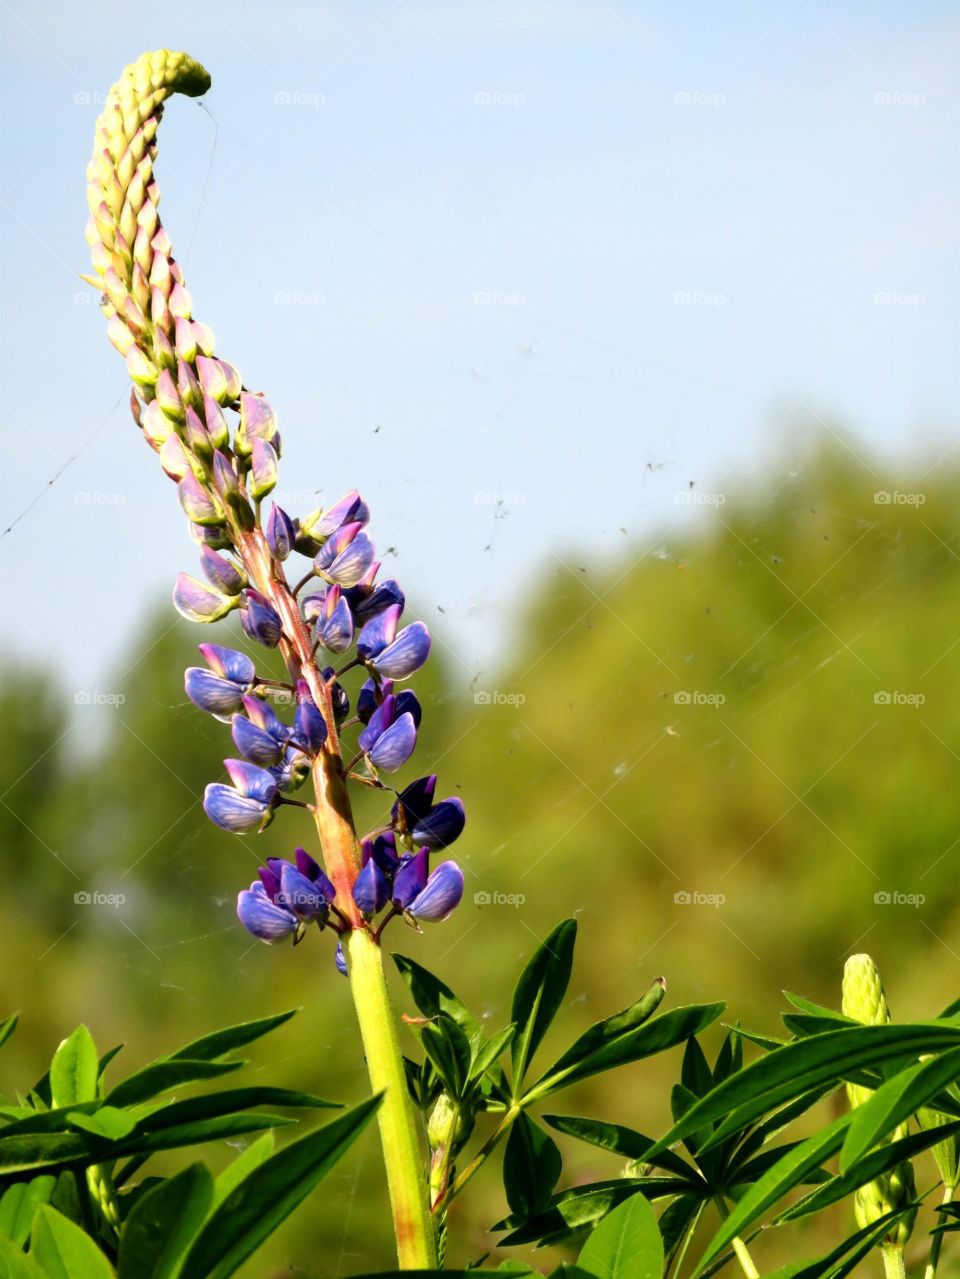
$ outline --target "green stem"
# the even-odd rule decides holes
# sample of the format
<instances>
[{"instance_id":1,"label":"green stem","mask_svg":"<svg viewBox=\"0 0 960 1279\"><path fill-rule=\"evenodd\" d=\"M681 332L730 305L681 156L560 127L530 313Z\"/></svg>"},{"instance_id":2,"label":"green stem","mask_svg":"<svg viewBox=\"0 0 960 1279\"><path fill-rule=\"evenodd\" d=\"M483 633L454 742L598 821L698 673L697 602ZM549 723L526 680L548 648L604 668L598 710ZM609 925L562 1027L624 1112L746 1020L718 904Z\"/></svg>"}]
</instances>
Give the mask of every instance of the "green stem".
<instances>
[{"instance_id":1,"label":"green stem","mask_svg":"<svg viewBox=\"0 0 960 1279\"><path fill-rule=\"evenodd\" d=\"M731 1242L731 1245L743 1272L747 1279L761 1279L758 1271L753 1261L746 1244L739 1236L735 1236ZM715 1196L715 1202L723 1218L726 1219L729 1215L729 1211L722 1196Z\"/></svg>"},{"instance_id":2,"label":"green stem","mask_svg":"<svg viewBox=\"0 0 960 1279\"><path fill-rule=\"evenodd\" d=\"M903 1249L896 1245L884 1244L881 1249L884 1267L885 1279L906 1279L906 1273Z\"/></svg>"},{"instance_id":3,"label":"green stem","mask_svg":"<svg viewBox=\"0 0 960 1279\"><path fill-rule=\"evenodd\" d=\"M944 1234L942 1231L932 1235L929 1256L924 1273L924 1279L935 1279L943 1241ZM944 1192L942 1203L946 1206L952 1202L956 1187L946 1186Z\"/></svg>"},{"instance_id":4,"label":"green stem","mask_svg":"<svg viewBox=\"0 0 960 1279\"><path fill-rule=\"evenodd\" d=\"M353 929L347 936L345 952L371 1083L375 1092L384 1092L379 1121L400 1267L404 1269L433 1269L437 1267L436 1239L428 1203L425 1181L412 1104L408 1094L397 1032L386 985L381 949L367 930Z\"/></svg>"},{"instance_id":5,"label":"green stem","mask_svg":"<svg viewBox=\"0 0 960 1279\"><path fill-rule=\"evenodd\" d=\"M703 1209L702 1202L695 1211L685 1231L681 1242L670 1265L670 1273L674 1279L678 1279L689 1247L700 1221Z\"/></svg>"},{"instance_id":6,"label":"green stem","mask_svg":"<svg viewBox=\"0 0 960 1279\"><path fill-rule=\"evenodd\" d=\"M351 890L360 868L360 849L350 803L330 689L314 663L309 632L281 572L274 563L260 528L239 537L248 574L279 614L283 628L282 651L292 680L303 677L327 725L327 740L313 762L311 771L315 798L313 813L327 874L337 890L336 905L344 925L343 946L372 1089L383 1096L378 1117L400 1269L434 1269L437 1265L436 1237L428 1203L427 1183L412 1103L409 1098L397 1030L388 995L380 946L359 914Z\"/></svg>"},{"instance_id":7,"label":"green stem","mask_svg":"<svg viewBox=\"0 0 960 1279\"><path fill-rule=\"evenodd\" d=\"M436 1212L441 1206L445 1207L448 1202L460 1193L486 1160L500 1141L508 1132L521 1112L520 1107L511 1107L504 1115L497 1127L490 1135L470 1162L455 1179L448 1193L435 1208Z\"/></svg>"}]
</instances>

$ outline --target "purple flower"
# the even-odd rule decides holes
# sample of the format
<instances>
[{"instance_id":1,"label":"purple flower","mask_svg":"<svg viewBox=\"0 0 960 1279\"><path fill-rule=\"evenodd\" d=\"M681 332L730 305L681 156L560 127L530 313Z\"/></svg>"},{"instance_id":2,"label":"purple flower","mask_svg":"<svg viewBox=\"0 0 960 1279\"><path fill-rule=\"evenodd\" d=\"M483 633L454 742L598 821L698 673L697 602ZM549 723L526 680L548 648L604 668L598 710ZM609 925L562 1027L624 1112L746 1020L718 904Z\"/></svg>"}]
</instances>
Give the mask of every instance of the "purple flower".
<instances>
[{"instance_id":1,"label":"purple flower","mask_svg":"<svg viewBox=\"0 0 960 1279\"><path fill-rule=\"evenodd\" d=\"M254 881L249 889L239 892L237 903L237 915L244 927L254 936L268 944L274 944L297 932L299 926L297 918L283 906L274 903L261 882Z\"/></svg>"},{"instance_id":2,"label":"purple flower","mask_svg":"<svg viewBox=\"0 0 960 1279\"><path fill-rule=\"evenodd\" d=\"M407 913L416 919L426 922L440 922L446 919L459 903L462 897L464 882L463 874L459 866L454 861L447 861L435 868L430 874L425 887L407 907Z\"/></svg>"},{"instance_id":3,"label":"purple flower","mask_svg":"<svg viewBox=\"0 0 960 1279\"><path fill-rule=\"evenodd\" d=\"M238 598L226 596L184 573L179 573L173 593L174 606L185 619L192 622L209 623L224 617L238 605Z\"/></svg>"},{"instance_id":4,"label":"purple flower","mask_svg":"<svg viewBox=\"0 0 960 1279\"><path fill-rule=\"evenodd\" d=\"M424 892L428 881L428 864L429 850L423 847L417 854L403 857L394 877L392 891L392 901L402 909L407 907Z\"/></svg>"},{"instance_id":5,"label":"purple flower","mask_svg":"<svg viewBox=\"0 0 960 1279\"><path fill-rule=\"evenodd\" d=\"M342 976L347 977L348 975L346 960L341 942L337 942L334 959L337 970Z\"/></svg>"},{"instance_id":6,"label":"purple flower","mask_svg":"<svg viewBox=\"0 0 960 1279\"><path fill-rule=\"evenodd\" d=\"M211 669L220 677L249 688L255 680L255 666L253 660L247 655L237 650L211 643L201 643L198 647Z\"/></svg>"},{"instance_id":7,"label":"purple flower","mask_svg":"<svg viewBox=\"0 0 960 1279\"><path fill-rule=\"evenodd\" d=\"M417 822L422 821L429 813L432 807L437 781L437 775L429 775L410 783L398 796L392 810L392 820L396 823L402 822L404 828L408 830ZM401 810L404 816L401 820Z\"/></svg>"},{"instance_id":8,"label":"purple flower","mask_svg":"<svg viewBox=\"0 0 960 1279\"><path fill-rule=\"evenodd\" d=\"M359 745L371 764L388 772L397 770L406 762L415 748L417 729L412 713L407 711L397 715L398 698L392 694L387 696L371 717L369 722L359 737Z\"/></svg>"},{"instance_id":9,"label":"purple flower","mask_svg":"<svg viewBox=\"0 0 960 1279\"><path fill-rule=\"evenodd\" d=\"M362 526L359 522L353 521L341 525L337 530L328 537L321 548L317 553L314 560L315 567L318 572L325 572L343 551L347 549L361 531Z\"/></svg>"},{"instance_id":10,"label":"purple flower","mask_svg":"<svg viewBox=\"0 0 960 1279\"><path fill-rule=\"evenodd\" d=\"M232 737L238 751L244 758L261 767L268 768L280 762L285 750L284 743L271 734L253 723L243 715L235 714L232 720Z\"/></svg>"},{"instance_id":11,"label":"purple flower","mask_svg":"<svg viewBox=\"0 0 960 1279\"><path fill-rule=\"evenodd\" d=\"M364 725L368 724L370 719L385 697L392 693L394 682L384 679L379 688L373 679L368 679L361 687L357 701L356 712L357 716Z\"/></svg>"},{"instance_id":12,"label":"purple flower","mask_svg":"<svg viewBox=\"0 0 960 1279\"><path fill-rule=\"evenodd\" d=\"M321 673L325 681L330 685L333 710L335 719L338 724L349 714L350 706L349 698L345 690L340 683L335 681L331 684L335 673L333 667L325 667Z\"/></svg>"},{"instance_id":13,"label":"purple flower","mask_svg":"<svg viewBox=\"0 0 960 1279\"><path fill-rule=\"evenodd\" d=\"M410 834L412 840L415 845L425 845L432 850L446 848L458 838L464 829L466 819L464 806L460 798L452 797L446 799L435 805L427 815L416 822Z\"/></svg>"},{"instance_id":14,"label":"purple flower","mask_svg":"<svg viewBox=\"0 0 960 1279\"><path fill-rule=\"evenodd\" d=\"M364 867L369 859L373 859L388 876L393 874L400 861L396 848L394 835L390 830L379 833L374 840L364 839L361 845L361 863Z\"/></svg>"},{"instance_id":15,"label":"purple flower","mask_svg":"<svg viewBox=\"0 0 960 1279\"><path fill-rule=\"evenodd\" d=\"M283 792L298 788L308 776L310 768L310 761L308 756L302 752L292 747L287 747L280 762L269 769L278 789Z\"/></svg>"},{"instance_id":16,"label":"purple flower","mask_svg":"<svg viewBox=\"0 0 960 1279\"><path fill-rule=\"evenodd\" d=\"M357 655L366 661L377 657L394 641L402 608L400 604L391 604L366 623L357 638Z\"/></svg>"},{"instance_id":17,"label":"purple flower","mask_svg":"<svg viewBox=\"0 0 960 1279\"><path fill-rule=\"evenodd\" d=\"M177 494L183 511L192 522L202 525L223 524L225 512L216 497L200 484L193 472L189 471L178 481Z\"/></svg>"},{"instance_id":18,"label":"purple flower","mask_svg":"<svg viewBox=\"0 0 960 1279\"><path fill-rule=\"evenodd\" d=\"M251 463L247 486L251 497L258 500L268 495L276 485L278 477L278 436L273 444L257 439L253 440Z\"/></svg>"},{"instance_id":19,"label":"purple flower","mask_svg":"<svg viewBox=\"0 0 960 1279\"><path fill-rule=\"evenodd\" d=\"M311 755L316 755L325 744L328 734L327 727L322 715L313 700L306 681L300 680L297 684L298 707L295 714L294 733L297 740Z\"/></svg>"},{"instance_id":20,"label":"purple flower","mask_svg":"<svg viewBox=\"0 0 960 1279\"><path fill-rule=\"evenodd\" d=\"M233 784L212 783L206 787L203 804L208 817L216 824L227 830L237 833L244 833L254 830L263 831L272 819L274 806L279 796L275 780L268 771L245 761L230 759L223 761Z\"/></svg>"},{"instance_id":21,"label":"purple flower","mask_svg":"<svg viewBox=\"0 0 960 1279\"><path fill-rule=\"evenodd\" d=\"M372 916L382 909L388 900L390 893L390 886L387 878L376 861L371 857L362 868L355 881L352 890L355 903L362 914L367 917Z\"/></svg>"},{"instance_id":22,"label":"purple flower","mask_svg":"<svg viewBox=\"0 0 960 1279\"><path fill-rule=\"evenodd\" d=\"M365 533L359 533L341 553L335 558L326 571L328 577L343 587L352 587L361 582L371 569L375 554L375 547Z\"/></svg>"},{"instance_id":23,"label":"purple flower","mask_svg":"<svg viewBox=\"0 0 960 1279\"><path fill-rule=\"evenodd\" d=\"M325 648L335 653L341 653L349 649L353 641L354 631L354 621L347 601L342 595L340 585L333 585L326 591L316 626L317 637Z\"/></svg>"},{"instance_id":24,"label":"purple flower","mask_svg":"<svg viewBox=\"0 0 960 1279\"><path fill-rule=\"evenodd\" d=\"M277 899L279 905L284 906L301 921L325 920L329 912L329 903L322 888L308 878L289 862L284 861L281 865L280 876L280 892Z\"/></svg>"},{"instance_id":25,"label":"purple flower","mask_svg":"<svg viewBox=\"0 0 960 1279\"><path fill-rule=\"evenodd\" d=\"M313 883L323 894L327 902L332 904L336 897L336 889L319 865L302 847L297 847L294 854L296 866L300 873Z\"/></svg>"},{"instance_id":26,"label":"purple flower","mask_svg":"<svg viewBox=\"0 0 960 1279\"><path fill-rule=\"evenodd\" d=\"M417 621L404 628L393 642L375 657L369 660L369 664L381 675L395 680L407 678L423 666L429 655L432 643L428 627L421 621Z\"/></svg>"},{"instance_id":27,"label":"purple flower","mask_svg":"<svg viewBox=\"0 0 960 1279\"><path fill-rule=\"evenodd\" d=\"M311 520L307 522L304 532L309 536L316 539L328 538L345 522L365 523L368 517L368 511L358 492L354 490ZM357 514L359 512L363 513L363 519Z\"/></svg>"},{"instance_id":28,"label":"purple flower","mask_svg":"<svg viewBox=\"0 0 960 1279\"><path fill-rule=\"evenodd\" d=\"M185 690L189 698L202 710L224 720L241 708L243 696L255 681L255 668L251 659L243 653L218 645L204 643L198 647L212 670L192 666L185 671Z\"/></svg>"},{"instance_id":29,"label":"purple flower","mask_svg":"<svg viewBox=\"0 0 960 1279\"><path fill-rule=\"evenodd\" d=\"M402 610L405 604L405 595L396 579L387 579L374 587L359 585L350 589L347 593L347 598L357 623L362 626L378 614L389 607L396 605Z\"/></svg>"},{"instance_id":30,"label":"purple flower","mask_svg":"<svg viewBox=\"0 0 960 1279\"><path fill-rule=\"evenodd\" d=\"M210 584L226 595L238 595L247 585L247 577L245 572L224 556L218 554L209 546L203 545L200 552L201 569Z\"/></svg>"},{"instance_id":31,"label":"purple flower","mask_svg":"<svg viewBox=\"0 0 960 1279\"><path fill-rule=\"evenodd\" d=\"M246 634L253 640L269 648L278 646L282 633L282 625L278 614L262 595L250 588L244 592L241 613L241 624Z\"/></svg>"},{"instance_id":32,"label":"purple flower","mask_svg":"<svg viewBox=\"0 0 960 1279\"><path fill-rule=\"evenodd\" d=\"M265 535L272 554L280 561L284 561L290 555L296 536L294 527L290 518L283 509L274 503L266 526Z\"/></svg>"}]
</instances>

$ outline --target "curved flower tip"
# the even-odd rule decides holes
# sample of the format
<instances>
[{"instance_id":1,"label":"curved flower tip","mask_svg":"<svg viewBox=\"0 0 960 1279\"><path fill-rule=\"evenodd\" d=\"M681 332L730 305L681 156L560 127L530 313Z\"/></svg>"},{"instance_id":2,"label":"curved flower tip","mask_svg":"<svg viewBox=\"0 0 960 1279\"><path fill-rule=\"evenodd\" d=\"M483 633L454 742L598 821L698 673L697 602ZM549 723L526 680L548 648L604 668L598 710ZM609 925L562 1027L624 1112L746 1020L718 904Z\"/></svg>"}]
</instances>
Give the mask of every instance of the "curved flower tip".
<instances>
[{"instance_id":1,"label":"curved flower tip","mask_svg":"<svg viewBox=\"0 0 960 1279\"><path fill-rule=\"evenodd\" d=\"M319 865L303 848L297 847L294 854L296 867L302 875L313 883L316 889L322 892L327 902L332 905L336 897L336 889Z\"/></svg>"},{"instance_id":2,"label":"curved flower tip","mask_svg":"<svg viewBox=\"0 0 960 1279\"><path fill-rule=\"evenodd\" d=\"M302 922L324 920L329 912L329 903L323 888L304 875L290 863L285 861L281 864L280 877L280 889L276 903L285 907Z\"/></svg>"},{"instance_id":3,"label":"curved flower tip","mask_svg":"<svg viewBox=\"0 0 960 1279\"><path fill-rule=\"evenodd\" d=\"M348 598L357 623L362 626L384 610L394 605L399 606L401 613L405 605L405 594L396 579L386 579L373 588L360 585L349 590Z\"/></svg>"},{"instance_id":4,"label":"curved flower tip","mask_svg":"<svg viewBox=\"0 0 960 1279\"><path fill-rule=\"evenodd\" d=\"M425 845L433 850L447 847L459 837L465 827L466 817L463 803L459 798L454 797L443 800L433 807L429 813L415 824L410 834L415 845Z\"/></svg>"},{"instance_id":5,"label":"curved flower tip","mask_svg":"<svg viewBox=\"0 0 960 1279\"><path fill-rule=\"evenodd\" d=\"M407 907L407 913L417 920L427 922L442 922L451 914L462 898L464 883L463 873L458 864L452 861L447 861L435 868L430 874L424 889Z\"/></svg>"},{"instance_id":6,"label":"curved flower tip","mask_svg":"<svg viewBox=\"0 0 960 1279\"><path fill-rule=\"evenodd\" d=\"M296 534L293 523L284 510L274 503L266 525L265 535L272 554L280 561L286 560L292 551L296 538Z\"/></svg>"},{"instance_id":7,"label":"curved flower tip","mask_svg":"<svg viewBox=\"0 0 960 1279\"><path fill-rule=\"evenodd\" d=\"M311 755L316 755L322 748L327 740L328 730L322 715L313 700L306 682L301 680L297 682L298 705L294 721L294 734L299 744Z\"/></svg>"},{"instance_id":8,"label":"curved flower tip","mask_svg":"<svg viewBox=\"0 0 960 1279\"><path fill-rule=\"evenodd\" d=\"M223 762L234 785L211 783L205 789L203 804L205 812L216 825L235 833L244 833L264 830L272 819L274 806L279 796L275 779L268 771L245 761L230 759Z\"/></svg>"},{"instance_id":9,"label":"curved flower tip","mask_svg":"<svg viewBox=\"0 0 960 1279\"><path fill-rule=\"evenodd\" d=\"M214 588L229 596L238 595L248 584L246 573L225 556L219 554L209 546L203 545L200 551L201 568L206 578Z\"/></svg>"},{"instance_id":10,"label":"curved flower tip","mask_svg":"<svg viewBox=\"0 0 960 1279\"><path fill-rule=\"evenodd\" d=\"M337 970L342 976L347 977L348 975L346 960L342 945L342 943L338 942L335 952L334 960Z\"/></svg>"},{"instance_id":11,"label":"curved flower tip","mask_svg":"<svg viewBox=\"0 0 960 1279\"><path fill-rule=\"evenodd\" d=\"M392 818L395 823L400 819L401 809L405 817L405 823L408 828L423 820L431 810L437 782L437 775L428 775L409 784L399 795L392 809Z\"/></svg>"},{"instance_id":12,"label":"curved flower tip","mask_svg":"<svg viewBox=\"0 0 960 1279\"><path fill-rule=\"evenodd\" d=\"M268 944L274 944L297 932L299 926L297 918L282 906L275 904L268 895L262 883L254 882L249 889L239 892L237 903L237 915L244 927L254 936Z\"/></svg>"},{"instance_id":13,"label":"curved flower tip","mask_svg":"<svg viewBox=\"0 0 960 1279\"><path fill-rule=\"evenodd\" d=\"M189 621L201 623L211 623L225 616L239 604L239 598L223 595L218 591L198 581L186 573L179 573L173 592L173 603L179 614Z\"/></svg>"},{"instance_id":14,"label":"curved flower tip","mask_svg":"<svg viewBox=\"0 0 960 1279\"><path fill-rule=\"evenodd\" d=\"M368 759L374 767L386 772L396 771L410 758L416 746L417 728L411 712L406 712L387 728L376 740L367 753Z\"/></svg>"},{"instance_id":15,"label":"curved flower tip","mask_svg":"<svg viewBox=\"0 0 960 1279\"><path fill-rule=\"evenodd\" d=\"M364 916L369 917L380 911L389 899L390 887L386 876L375 859L371 857L359 872L352 889L354 900L357 907Z\"/></svg>"},{"instance_id":16,"label":"curved flower tip","mask_svg":"<svg viewBox=\"0 0 960 1279\"><path fill-rule=\"evenodd\" d=\"M239 651L216 644L204 642L197 646L210 667L218 676L247 687L253 684L255 677L255 665L249 656Z\"/></svg>"},{"instance_id":17,"label":"curved flower tip","mask_svg":"<svg viewBox=\"0 0 960 1279\"><path fill-rule=\"evenodd\" d=\"M365 660L375 658L394 641L402 608L400 604L394 603L385 608L365 624L357 639L357 655Z\"/></svg>"},{"instance_id":18,"label":"curved flower tip","mask_svg":"<svg viewBox=\"0 0 960 1279\"><path fill-rule=\"evenodd\" d=\"M278 645L282 636L282 625L280 617L264 597L252 589L247 589L241 598L241 624L248 637L266 647L272 648Z\"/></svg>"},{"instance_id":19,"label":"curved flower tip","mask_svg":"<svg viewBox=\"0 0 960 1279\"><path fill-rule=\"evenodd\" d=\"M243 687L228 679L224 679L203 668L190 666L185 672L184 685L186 694L198 708L221 719L225 719L240 709Z\"/></svg>"},{"instance_id":20,"label":"curved flower tip","mask_svg":"<svg viewBox=\"0 0 960 1279\"><path fill-rule=\"evenodd\" d=\"M371 663L380 675L396 680L406 678L418 671L426 662L431 649L432 642L428 627L421 621L417 621L404 628L393 642L388 645L379 655L372 659Z\"/></svg>"},{"instance_id":21,"label":"curved flower tip","mask_svg":"<svg viewBox=\"0 0 960 1279\"><path fill-rule=\"evenodd\" d=\"M402 909L408 907L424 890L428 882L428 864L429 850L423 847L417 854L404 858L394 876L392 892L392 901Z\"/></svg>"},{"instance_id":22,"label":"curved flower tip","mask_svg":"<svg viewBox=\"0 0 960 1279\"><path fill-rule=\"evenodd\" d=\"M358 533L350 543L333 561L325 571L334 582L345 588L353 587L362 581L373 563L375 555L375 546L365 533Z\"/></svg>"},{"instance_id":23,"label":"curved flower tip","mask_svg":"<svg viewBox=\"0 0 960 1279\"><path fill-rule=\"evenodd\" d=\"M269 732L253 723L243 715L235 714L232 720L232 736L235 746L244 759L265 768L269 768L279 763L284 754L285 745Z\"/></svg>"}]
</instances>

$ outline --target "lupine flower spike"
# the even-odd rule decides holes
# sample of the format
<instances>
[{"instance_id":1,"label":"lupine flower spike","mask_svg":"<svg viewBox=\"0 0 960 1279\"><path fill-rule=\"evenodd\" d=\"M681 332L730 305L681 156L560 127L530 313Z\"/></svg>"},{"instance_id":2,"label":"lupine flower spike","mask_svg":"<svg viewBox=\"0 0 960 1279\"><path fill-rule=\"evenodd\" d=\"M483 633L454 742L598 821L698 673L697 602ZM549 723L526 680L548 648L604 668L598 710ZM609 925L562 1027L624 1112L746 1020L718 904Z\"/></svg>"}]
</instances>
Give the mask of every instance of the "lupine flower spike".
<instances>
[{"instance_id":1,"label":"lupine flower spike","mask_svg":"<svg viewBox=\"0 0 960 1279\"><path fill-rule=\"evenodd\" d=\"M413 691L395 687L415 674L428 658L432 638L422 621L401 625L406 595L393 578L380 582L368 507L358 492L304 514L264 503L278 483L282 445L277 412L217 351L213 330L194 315L194 304L158 213L159 193L154 174L157 129L166 97L178 92L197 97L211 86L206 70L186 54L159 50L129 66L111 90L97 125L87 187L92 275L85 277L99 289L110 340L127 362L134 420L173 484L194 545L197 569L179 574L173 592L174 607L189 621L210 624L237 613L243 648L202 643L203 665L190 666L184 680L188 699L229 727L232 742L224 778L207 786L203 806L213 823L237 835L262 833L309 775L322 864L300 849L292 862L268 857L257 881L239 892L236 913L249 933L267 943L302 940L311 927L337 935L335 966L350 975L372 1082L386 1096L380 1121L402 1262L429 1270L437 1261L425 1193L413 1185L395 1134L416 1141L384 985L379 942L386 921L400 915L413 925L446 919L462 897L463 873L450 859L430 867L431 853L448 847L464 828L463 806L455 798L433 805L434 777L405 785L386 824L361 848L351 813L349 782L386 790L382 776L400 772L415 750L422 711ZM287 681L264 678L251 654L259 648L278 649L287 669ZM355 718L349 718L350 694L341 681L352 671L357 679Z\"/></svg>"}]
</instances>

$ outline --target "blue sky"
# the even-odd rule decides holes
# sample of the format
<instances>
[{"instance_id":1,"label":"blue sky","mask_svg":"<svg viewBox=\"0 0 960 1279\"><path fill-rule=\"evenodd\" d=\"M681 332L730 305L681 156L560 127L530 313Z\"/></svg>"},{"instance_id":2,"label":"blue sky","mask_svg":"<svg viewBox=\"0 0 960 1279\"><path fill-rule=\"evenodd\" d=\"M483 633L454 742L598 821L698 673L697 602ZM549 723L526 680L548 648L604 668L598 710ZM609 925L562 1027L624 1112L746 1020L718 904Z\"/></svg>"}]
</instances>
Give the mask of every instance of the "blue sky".
<instances>
[{"instance_id":1,"label":"blue sky","mask_svg":"<svg viewBox=\"0 0 960 1279\"><path fill-rule=\"evenodd\" d=\"M432 611L455 673L464 678L495 659L523 583L572 563L644 551L657 532L704 516L676 498L686 490L723 492L822 424L846 424L855 453L934 458L957 441L958 79L960 14L944 3L518 3L175 3L165 7L10 0L2 8L3 429L2 526L7 527L76 451L69 468L1 542L3 646L60 668L68 689L105 689L138 620L195 558L170 486L127 417L125 367L108 345L92 294L76 277L86 269L84 171L101 94L144 48L186 48L210 68L214 86L202 104L174 99L160 129L162 211L200 316L215 327L219 350L278 407L286 443L280 498L294 513L358 485L369 500L386 565Z\"/></svg>"}]
</instances>

